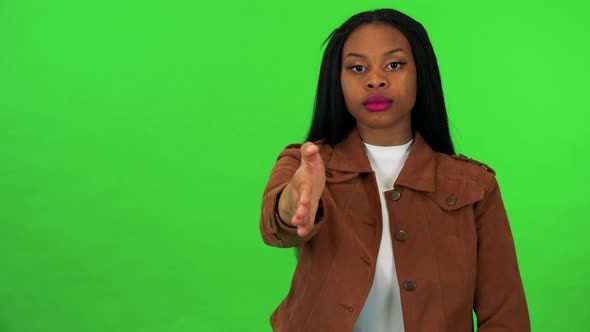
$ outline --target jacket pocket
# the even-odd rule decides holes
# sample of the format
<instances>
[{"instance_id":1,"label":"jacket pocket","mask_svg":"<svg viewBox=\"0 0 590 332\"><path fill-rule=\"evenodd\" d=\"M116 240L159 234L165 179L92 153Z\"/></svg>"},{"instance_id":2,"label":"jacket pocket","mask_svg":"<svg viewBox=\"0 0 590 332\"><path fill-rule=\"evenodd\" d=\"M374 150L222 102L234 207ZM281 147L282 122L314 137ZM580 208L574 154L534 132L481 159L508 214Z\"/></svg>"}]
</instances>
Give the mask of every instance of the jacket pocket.
<instances>
[{"instance_id":1,"label":"jacket pocket","mask_svg":"<svg viewBox=\"0 0 590 332\"><path fill-rule=\"evenodd\" d=\"M346 172L334 170L326 169L325 174L326 182L329 183L343 183L348 182L359 176L359 173L355 172Z\"/></svg>"},{"instance_id":2,"label":"jacket pocket","mask_svg":"<svg viewBox=\"0 0 590 332\"><path fill-rule=\"evenodd\" d=\"M432 193L427 193L427 196L439 206L443 210L448 212L455 211L467 206L472 205L482 200L485 194L485 189L478 183L472 180L461 178L446 178L436 182L436 191Z\"/></svg>"}]
</instances>

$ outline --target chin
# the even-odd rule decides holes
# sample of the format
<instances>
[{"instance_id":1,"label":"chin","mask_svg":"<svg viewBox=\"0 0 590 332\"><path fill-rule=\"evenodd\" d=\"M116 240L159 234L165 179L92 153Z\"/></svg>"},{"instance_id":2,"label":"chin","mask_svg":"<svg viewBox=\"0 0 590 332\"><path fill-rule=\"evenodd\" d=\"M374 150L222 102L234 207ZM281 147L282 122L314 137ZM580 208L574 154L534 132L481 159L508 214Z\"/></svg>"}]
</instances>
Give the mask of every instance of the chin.
<instances>
[{"instance_id":1,"label":"chin","mask_svg":"<svg viewBox=\"0 0 590 332\"><path fill-rule=\"evenodd\" d=\"M365 127L373 129L386 129L390 128L395 127L399 124L396 122L392 121L382 122L384 121L374 122L371 121L367 122L358 122L361 124Z\"/></svg>"}]
</instances>

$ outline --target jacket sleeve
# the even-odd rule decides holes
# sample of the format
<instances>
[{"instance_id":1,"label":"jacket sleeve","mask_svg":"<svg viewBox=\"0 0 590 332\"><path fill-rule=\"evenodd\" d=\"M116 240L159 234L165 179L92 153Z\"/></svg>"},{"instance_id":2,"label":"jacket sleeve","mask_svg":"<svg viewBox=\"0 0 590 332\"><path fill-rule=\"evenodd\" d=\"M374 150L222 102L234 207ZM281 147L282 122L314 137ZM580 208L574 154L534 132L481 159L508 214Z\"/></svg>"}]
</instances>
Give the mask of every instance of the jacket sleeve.
<instances>
[{"instance_id":1,"label":"jacket sleeve","mask_svg":"<svg viewBox=\"0 0 590 332\"><path fill-rule=\"evenodd\" d=\"M475 207L476 226L478 239L476 288L474 302L474 310L477 316L478 332L525 332L530 331L530 323L528 310L523 287L518 266L512 234L496 178L492 177L491 183L483 199Z\"/></svg>"},{"instance_id":2,"label":"jacket sleeve","mask_svg":"<svg viewBox=\"0 0 590 332\"><path fill-rule=\"evenodd\" d=\"M291 180L294 174L301 164L299 145L295 145L286 148L279 156L276 163L271 172L270 177L263 194L262 203L262 208L260 220L260 229L263 241L268 245L279 247L293 247L301 244L312 238L317 232L322 223L324 210L322 200L320 200L315 220L315 225L311 232L304 237L300 237L297 233L297 229L284 223L279 216L277 208L279 199L282 192Z\"/></svg>"}]
</instances>

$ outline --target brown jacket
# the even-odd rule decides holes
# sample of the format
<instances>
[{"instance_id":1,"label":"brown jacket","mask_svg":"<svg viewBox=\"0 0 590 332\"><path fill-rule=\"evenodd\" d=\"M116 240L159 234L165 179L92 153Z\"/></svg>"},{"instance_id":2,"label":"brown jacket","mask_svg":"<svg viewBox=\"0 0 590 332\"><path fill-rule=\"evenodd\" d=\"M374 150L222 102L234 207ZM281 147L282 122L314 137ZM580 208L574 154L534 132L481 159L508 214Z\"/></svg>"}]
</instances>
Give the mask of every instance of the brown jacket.
<instances>
[{"instance_id":1,"label":"brown jacket","mask_svg":"<svg viewBox=\"0 0 590 332\"><path fill-rule=\"evenodd\" d=\"M530 332L529 316L511 232L494 171L485 165L466 158L434 152L420 135L416 134L412 149L393 189L386 193L395 265L400 287L402 308L406 332L460 332L473 330L472 309L477 313L478 332ZM299 145L289 145L279 156L263 195L260 229L265 244L280 247L299 246L300 255L288 295L272 315L270 320L274 331L289 332L338 332L351 331L372 286L382 227L380 199L375 177L356 128L345 140L333 147L320 143L320 154L326 167L326 186L322 196L314 230L303 238L298 236L295 229L283 223L276 212L277 198L300 165Z\"/></svg>"}]
</instances>

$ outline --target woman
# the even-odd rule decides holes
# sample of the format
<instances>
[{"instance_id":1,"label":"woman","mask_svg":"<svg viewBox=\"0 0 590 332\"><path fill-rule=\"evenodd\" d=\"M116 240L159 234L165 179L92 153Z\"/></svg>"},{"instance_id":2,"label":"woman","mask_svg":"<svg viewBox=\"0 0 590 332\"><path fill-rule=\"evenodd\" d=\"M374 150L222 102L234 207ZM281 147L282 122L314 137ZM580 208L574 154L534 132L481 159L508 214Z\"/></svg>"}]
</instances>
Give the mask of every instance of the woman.
<instances>
[{"instance_id":1,"label":"woman","mask_svg":"<svg viewBox=\"0 0 590 332\"><path fill-rule=\"evenodd\" d=\"M270 317L274 331L450 331L473 331L472 310L476 312L478 331L530 331L527 305L517 263L512 235L493 170L486 165L455 154L449 131L437 61L426 32L419 22L395 10L383 9L356 14L332 33L322 61L313 119L306 144L288 145L278 158L263 195L260 229L266 245L297 248L300 254L289 294Z\"/></svg>"}]
</instances>

